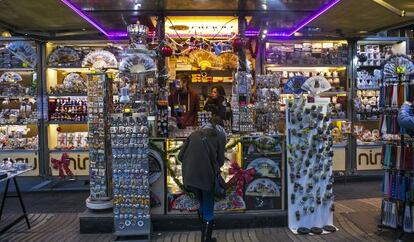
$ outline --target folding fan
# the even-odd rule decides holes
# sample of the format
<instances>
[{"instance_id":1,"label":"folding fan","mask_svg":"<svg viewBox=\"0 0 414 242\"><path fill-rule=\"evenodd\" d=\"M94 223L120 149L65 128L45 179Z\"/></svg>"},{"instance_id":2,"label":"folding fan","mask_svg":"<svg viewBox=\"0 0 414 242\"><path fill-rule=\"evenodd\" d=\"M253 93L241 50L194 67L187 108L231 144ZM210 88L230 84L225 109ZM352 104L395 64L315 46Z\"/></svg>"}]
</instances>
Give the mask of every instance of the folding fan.
<instances>
[{"instance_id":1,"label":"folding fan","mask_svg":"<svg viewBox=\"0 0 414 242\"><path fill-rule=\"evenodd\" d=\"M20 81L22 81L22 77L17 73L13 72L6 72L2 74L0 78L0 83L3 82L14 83Z\"/></svg>"},{"instance_id":2,"label":"folding fan","mask_svg":"<svg viewBox=\"0 0 414 242\"><path fill-rule=\"evenodd\" d=\"M291 77L284 86L283 89L283 93L288 94L299 94L303 93L302 86L306 79L304 76L293 76L295 77Z\"/></svg>"},{"instance_id":3,"label":"folding fan","mask_svg":"<svg viewBox=\"0 0 414 242\"><path fill-rule=\"evenodd\" d=\"M93 51L86 55L82 62L82 67L85 67L97 69L116 68L118 67L118 62L115 56L111 52L103 50L95 50L97 51Z\"/></svg>"},{"instance_id":4,"label":"folding fan","mask_svg":"<svg viewBox=\"0 0 414 242\"><path fill-rule=\"evenodd\" d=\"M64 67L73 66L79 66L80 64L81 58L81 54L79 53L74 49L70 47L57 47L49 56L48 61L48 65L51 66L66 66Z\"/></svg>"},{"instance_id":5,"label":"folding fan","mask_svg":"<svg viewBox=\"0 0 414 242\"><path fill-rule=\"evenodd\" d=\"M214 68L219 68L221 65L220 59L215 55L211 52L200 49L197 49L190 52L189 56L192 65L203 70Z\"/></svg>"},{"instance_id":6,"label":"folding fan","mask_svg":"<svg viewBox=\"0 0 414 242\"><path fill-rule=\"evenodd\" d=\"M79 87L86 90L86 82L79 73L71 72L64 78L63 83L64 88L68 90L72 90L75 87Z\"/></svg>"},{"instance_id":7,"label":"folding fan","mask_svg":"<svg viewBox=\"0 0 414 242\"><path fill-rule=\"evenodd\" d=\"M222 52L219 56L222 66L223 69L232 70L232 69L236 69L238 64L238 56L233 53L229 52Z\"/></svg>"},{"instance_id":8,"label":"folding fan","mask_svg":"<svg viewBox=\"0 0 414 242\"><path fill-rule=\"evenodd\" d=\"M301 88L306 91L307 91L312 94L319 94L323 92L327 91L331 89L331 86L328 80L322 76L313 76L315 77L311 77L304 82Z\"/></svg>"},{"instance_id":9,"label":"folding fan","mask_svg":"<svg viewBox=\"0 0 414 242\"><path fill-rule=\"evenodd\" d=\"M198 209L200 205L198 201L195 199L184 193L180 195L179 195L172 201L171 208L175 210L185 211L184 210L190 211L194 211Z\"/></svg>"},{"instance_id":10,"label":"folding fan","mask_svg":"<svg viewBox=\"0 0 414 242\"><path fill-rule=\"evenodd\" d=\"M12 42L5 47L20 60L24 63L33 68L36 66L38 60L37 55L35 50L30 43L22 41L14 41L16 42Z\"/></svg>"},{"instance_id":11,"label":"folding fan","mask_svg":"<svg viewBox=\"0 0 414 242\"><path fill-rule=\"evenodd\" d=\"M384 66L383 73L384 77L387 78L397 78L400 74L411 75L409 74L414 74L414 65L410 58L408 56L402 55L392 55L386 62Z\"/></svg>"},{"instance_id":12,"label":"folding fan","mask_svg":"<svg viewBox=\"0 0 414 242\"><path fill-rule=\"evenodd\" d=\"M135 53L137 54L132 54L125 57L121 60L120 66L119 68L121 72L136 73L144 72L146 71L155 70L156 68L155 62L152 58L145 54L139 53Z\"/></svg>"},{"instance_id":13,"label":"folding fan","mask_svg":"<svg viewBox=\"0 0 414 242\"><path fill-rule=\"evenodd\" d=\"M214 206L214 210L221 211L229 211L242 210L246 209L246 205L245 202L242 197L234 193L230 193L232 194L228 194L225 198L215 202Z\"/></svg>"},{"instance_id":14,"label":"folding fan","mask_svg":"<svg viewBox=\"0 0 414 242\"><path fill-rule=\"evenodd\" d=\"M281 195L281 187L275 182L267 178L259 178L250 183L247 188L245 194L247 196L252 196L271 197L280 197Z\"/></svg>"}]
</instances>

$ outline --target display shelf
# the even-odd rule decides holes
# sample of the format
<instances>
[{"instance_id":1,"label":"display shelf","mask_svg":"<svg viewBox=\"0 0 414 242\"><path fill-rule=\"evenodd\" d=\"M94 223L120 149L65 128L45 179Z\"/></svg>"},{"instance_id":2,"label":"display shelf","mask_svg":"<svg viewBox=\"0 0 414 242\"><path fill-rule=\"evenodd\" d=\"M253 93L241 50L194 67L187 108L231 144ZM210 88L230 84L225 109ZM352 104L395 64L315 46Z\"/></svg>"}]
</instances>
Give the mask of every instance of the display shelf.
<instances>
[{"instance_id":1,"label":"display shelf","mask_svg":"<svg viewBox=\"0 0 414 242\"><path fill-rule=\"evenodd\" d=\"M38 121L34 121L30 122L21 122L5 123L0 123L0 126L4 126L15 125L37 125L38 123Z\"/></svg>"},{"instance_id":2,"label":"display shelf","mask_svg":"<svg viewBox=\"0 0 414 242\"><path fill-rule=\"evenodd\" d=\"M83 149L55 149L49 150L49 153L74 153L85 152L89 152L89 149L87 148Z\"/></svg>"},{"instance_id":3,"label":"display shelf","mask_svg":"<svg viewBox=\"0 0 414 242\"><path fill-rule=\"evenodd\" d=\"M376 91L380 90L380 87L376 87L378 88L356 88L356 90L365 91Z\"/></svg>"},{"instance_id":4,"label":"display shelf","mask_svg":"<svg viewBox=\"0 0 414 242\"><path fill-rule=\"evenodd\" d=\"M36 70L33 68L0 68L0 71L7 71L22 72L33 72Z\"/></svg>"},{"instance_id":5,"label":"display shelf","mask_svg":"<svg viewBox=\"0 0 414 242\"><path fill-rule=\"evenodd\" d=\"M357 142L357 145L355 146L360 147L376 147L384 145L380 142L367 142L363 143Z\"/></svg>"},{"instance_id":6,"label":"display shelf","mask_svg":"<svg viewBox=\"0 0 414 242\"><path fill-rule=\"evenodd\" d=\"M287 68L305 69L312 70L321 68L330 69L334 69L347 68L347 66L345 65L327 65L329 64L324 65L320 65L304 64L291 64L287 65L271 64L265 64L265 67L274 68L283 68L286 70L289 70L284 68Z\"/></svg>"},{"instance_id":7,"label":"display shelf","mask_svg":"<svg viewBox=\"0 0 414 242\"><path fill-rule=\"evenodd\" d=\"M55 121L51 120L53 121L48 121L48 124L87 124L87 123L86 119L85 121Z\"/></svg>"},{"instance_id":8,"label":"display shelf","mask_svg":"<svg viewBox=\"0 0 414 242\"><path fill-rule=\"evenodd\" d=\"M6 96L2 95L1 97L0 95L0 99L7 99L5 98L10 99L26 99L33 98L37 98L37 96L26 95L22 96Z\"/></svg>"},{"instance_id":9,"label":"display shelf","mask_svg":"<svg viewBox=\"0 0 414 242\"><path fill-rule=\"evenodd\" d=\"M65 97L87 97L87 94L85 93L65 93L61 94L48 94L49 99L50 98Z\"/></svg>"},{"instance_id":10,"label":"display shelf","mask_svg":"<svg viewBox=\"0 0 414 242\"><path fill-rule=\"evenodd\" d=\"M0 153L34 153L40 151L37 149L0 149Z\"/></svg>"}]
</instances>

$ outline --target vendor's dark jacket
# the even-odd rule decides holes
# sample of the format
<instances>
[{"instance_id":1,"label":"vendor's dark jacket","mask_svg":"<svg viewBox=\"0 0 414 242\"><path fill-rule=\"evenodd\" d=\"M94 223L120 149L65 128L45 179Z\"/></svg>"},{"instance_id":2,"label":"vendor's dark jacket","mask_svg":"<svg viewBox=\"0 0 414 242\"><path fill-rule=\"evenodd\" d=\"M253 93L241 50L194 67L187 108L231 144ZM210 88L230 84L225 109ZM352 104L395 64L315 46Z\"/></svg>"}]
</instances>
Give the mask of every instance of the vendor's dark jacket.
<instances>
[{"instance_id":1,"label":"vendor's dark jacket","mask_svg":"<svg viewBox=\"0 0 414 242\"><path fill-rule=\"evenodd\" d=\"M224 98L220 98L216 99L208 98L204 107L204 110L207 111L211 112L213 116L217 116L221 118L223 120L227 120L226 115L226 106L223 105L224 101Z\"/></svg>"},{"instance_id":2,"label":"vendor's dark jacket","mask_svg":"<svg viewBox=\"0 0 414 242\"><path fill-rule=\"evenodd\" d=\"M171 94L168 98L169 105L171 109L172 115L173 116L178 118L180 123L185 127L192 126L196 126L197 124L197 113L199 110L199 98L198 94L194 91L190 89L189 88L188 93L181 93L176 91L172 93ZM181 117L177 117L177 115L175 112L174 106L177 105L188 105L188 95L190 95L190 101L188 109L188 112L184 112Z\"/></svg>"},{"instance_id":3,"label":"vendor's dark jacket","mask_svg":"<svg viewBox=\"0 0 414 242\"><path fill-rule=\"evenodd\" d=\"M188 137L181 150L178 157L182 163L183 182L185 187L191 189L195 188L210 192L214 191L215 174L219 173L219 168L224 164L225 156L224 157L226 141L225 135L213 129L201 129L194 132ZM209 147L210 155L202 141L202 137L206 137L206 143ZM211 161L216 163L215 165L211 164Z\"/></svg>"}]
</instances>

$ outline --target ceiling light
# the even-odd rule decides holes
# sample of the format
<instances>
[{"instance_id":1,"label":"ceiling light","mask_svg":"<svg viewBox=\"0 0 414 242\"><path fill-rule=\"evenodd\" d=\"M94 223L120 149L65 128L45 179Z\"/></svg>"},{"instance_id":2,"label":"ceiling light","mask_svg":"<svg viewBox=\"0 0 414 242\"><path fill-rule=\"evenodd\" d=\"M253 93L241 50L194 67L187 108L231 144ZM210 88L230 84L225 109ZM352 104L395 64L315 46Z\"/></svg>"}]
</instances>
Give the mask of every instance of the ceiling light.
<instances>
[{"instance_id":1,"label":"ceiling light","mask_svg":"<svg viewBox=\"0 0 414 242\"><path fill-rule=\"evenodd\" d=\"M262 34L262 37L263 39L266 38L266 34Z\"/></svg>"},{"instance_id":2,"label":"ceiling light","mask_svg":"<svg viewBox=\"0 0 414 242\"><path fill-rule=\"evenodd\" d=\"M263 31L264 34L267 34L269 32L267 31L269 30L265 29Z\"/></svg>"},{"instance_id":3,"label":"ceiling light","mask_svg":"<svg viewBox=\"0 0 414 242\"><path fill-rule=\"evenodd\" d=\"M9 31L5 31L1 33L1 37L7 38L12 37L11 33Z\"/></svg>"},{"instance_id":4,"label":"ceiling light","mask_svg":"<svg viewBox=\"0 0 414 242\"><path fill-rule=\"evenodd\" d=\"M266 4L262 4L262 8L265 10L267 10L267 5Z\"/></svg>"},{"instance_id":5,"label":"ceiling light","mask_svg":"<svg viewBox=\"0 0 414 242\"><path fill-rule=\"evenodd\" d=\"M369 32L365 30L362 30L357 32L360 34L367 34Z\"/></svg>"}]
</instances>

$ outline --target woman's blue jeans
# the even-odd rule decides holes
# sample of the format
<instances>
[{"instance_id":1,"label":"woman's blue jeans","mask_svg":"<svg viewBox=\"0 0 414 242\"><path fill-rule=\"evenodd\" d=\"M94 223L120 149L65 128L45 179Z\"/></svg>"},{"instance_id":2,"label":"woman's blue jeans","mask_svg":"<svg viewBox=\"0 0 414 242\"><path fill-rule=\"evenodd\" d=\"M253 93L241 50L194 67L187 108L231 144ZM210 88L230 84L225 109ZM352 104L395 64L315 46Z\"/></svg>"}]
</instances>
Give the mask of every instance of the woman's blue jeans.
<instances>
[{"instance_id":1,"label":"woman's blue jeans","mask_svg":"<svg viewBox=\"0 0 414 242\"><path fill-rule=\"evenodd\" d=\"M200 205L199 212L202 217L204 221L210 221L214 220L214 195L212 192L202 191L204 190L199 190L199 192L197 192L197 197L199 201Z\"/></svg>"}]
</instances>

